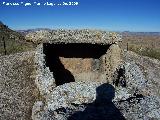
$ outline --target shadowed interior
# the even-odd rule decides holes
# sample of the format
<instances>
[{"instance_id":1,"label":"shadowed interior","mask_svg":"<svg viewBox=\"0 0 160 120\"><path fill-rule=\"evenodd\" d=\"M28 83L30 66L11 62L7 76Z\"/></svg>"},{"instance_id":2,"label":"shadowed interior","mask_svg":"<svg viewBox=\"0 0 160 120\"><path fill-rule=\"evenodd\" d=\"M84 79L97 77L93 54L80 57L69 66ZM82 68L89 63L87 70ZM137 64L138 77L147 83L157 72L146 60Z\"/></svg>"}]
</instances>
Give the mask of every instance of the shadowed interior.
<instances>
[{"instance_id":1,"label":"shadowed interior","mask_svg":"<svg viewBox=\"0 0 160 120\"><path fill-rule=\"evenodd\" d=\"M81 73L85 73L89 72L90 73L94 71L98 71L100 72L102 65L103 61L102 63L101 59L100 59L102 55L106 54L107 50L109 47L109 45L90 44L86 44L80 43L82 44L77 43L71 44L51 44L47 43L43 44L43 51L45 55L46 66L49 67L50 71L53 72L54 77L56 82L56 85L61 85L65 83L73 82L75 81L75 77L78 73L79 76Z\"/></svg>"}]
</instances>

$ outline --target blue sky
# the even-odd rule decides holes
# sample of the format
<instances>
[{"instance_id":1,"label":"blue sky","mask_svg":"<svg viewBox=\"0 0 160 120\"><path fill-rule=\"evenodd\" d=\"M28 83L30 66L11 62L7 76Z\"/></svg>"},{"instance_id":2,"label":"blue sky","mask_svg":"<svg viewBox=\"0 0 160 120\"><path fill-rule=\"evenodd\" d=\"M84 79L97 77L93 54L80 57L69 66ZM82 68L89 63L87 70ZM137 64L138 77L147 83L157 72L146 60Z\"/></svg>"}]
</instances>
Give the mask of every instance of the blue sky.
<instances>
[{"instance_id":1,"label":"blue sky","mask_svg":"<svg viewBox=\"0 0 160 120\"><path fill-rule=\"evenodd\" d=\"M83 28L102 29L116 31L133 31L156 32L160 32L160 0L34 0L34 1L39 2L49 2L60 3L64 2L75 1L79 2L79 6L56 6L52 7L48 6L30 6L26 7L22 6L8 6L2 5L2 1L0 4L0 20L6 24L13 29L21 29L44 28L50 28L54 29L61 28L74 29L79 28L79 29ZM34 2L31 0L3 0L5 2L21 2L19 1L28 2Z\"/></svg>"}]
</instances>

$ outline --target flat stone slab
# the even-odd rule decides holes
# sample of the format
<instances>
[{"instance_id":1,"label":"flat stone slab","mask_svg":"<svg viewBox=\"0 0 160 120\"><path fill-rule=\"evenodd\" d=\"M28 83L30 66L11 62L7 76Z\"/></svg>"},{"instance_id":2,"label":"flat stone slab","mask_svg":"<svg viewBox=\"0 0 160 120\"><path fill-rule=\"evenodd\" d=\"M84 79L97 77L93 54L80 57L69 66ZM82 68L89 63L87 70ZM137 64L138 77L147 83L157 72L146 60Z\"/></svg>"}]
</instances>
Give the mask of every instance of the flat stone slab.
<instances>
[{"instance_id":1,"label":"flat stone slab","mask_svg":"<svg viewBox=\"0 0 160 120\"><path fill-rule=\"evenodd\" d=\"M98 30L92 30L86 29L78 30L66 30L60 29L58 30L41 30L29 33L26 35L26 39L31 41L35 43L52 43L56 44L61 43L67 44L68 43L82 43L99 44L112 44L121 41L121 35L118 34L114 32L110 32Z\"/></svg>"}]
</instances>

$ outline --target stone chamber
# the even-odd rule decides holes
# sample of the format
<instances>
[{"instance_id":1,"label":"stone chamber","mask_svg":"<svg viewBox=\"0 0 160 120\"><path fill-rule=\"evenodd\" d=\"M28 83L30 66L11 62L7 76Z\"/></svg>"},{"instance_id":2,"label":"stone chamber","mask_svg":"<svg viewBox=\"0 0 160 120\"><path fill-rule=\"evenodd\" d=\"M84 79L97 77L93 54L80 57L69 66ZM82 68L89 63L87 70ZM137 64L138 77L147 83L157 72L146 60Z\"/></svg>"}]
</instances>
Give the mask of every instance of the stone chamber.
<instances>
[{"instance_id":1,"label":"stone chamber","mask_svg":"<svg viewBox=\"0 0 160 120\"><path fill-rule=\"evenodd\" d=\"M45 63L48 68L49 66L50 72L52 72L55 79L56 86L57 85L61 85L65 83L73 82L78 81L87 81L85 80L94 81L105 80L105 70L106 72L104 65L105 67L105 58L108 48L109 50L110 45L105 45L84 43L80 43L62 44L64 43L58 44L54 44L44 43L43 46L43 52L45 56Z\"/></svg>"},{"instance_id":2,"label":"stone chamber","mask_svg":"<svg viewBox=\"0 0 160 120\"><path fill-rule=\"evenodd\" d=\"M42 94L43 95L50 93L51 90L57 86L72 82L80 82L80 81L84 82L88 81L90 82L94 82L113 83L113 78L116 71L122 62L121 54L121 50L118 45L121 40L121 36L115 33L103 31L89 30L54 30L50 31L38 31L32 34L28 34L26 39L29 39L38 44L35 57L35 62L37 66L37 70L36 83Z\"/></svg>"},{"instance_id":3,"label":"stone chamber","mask_svg":"<svg viewBox=\"0 0 160 120\"><path fill-rule=\"evenodd\" d=\"M25 36L32 42L37 44L36 50L10 55L0 56L0 102L1 106L0 113L1 119L26 120L90 120L99 120L106 119L115 120L119 119L136 120L149 120L153 119L156 120L160 119L160 105L159 100L160 100L158 88L159 73L160 67L159 61L151 59L147 57L141 56L129 51L122 51L117 44L121 41L121 36L117 33L95 30L89 30L86 29L82 30L42 30L29 33Z\"/></svg>"}]
</instances>

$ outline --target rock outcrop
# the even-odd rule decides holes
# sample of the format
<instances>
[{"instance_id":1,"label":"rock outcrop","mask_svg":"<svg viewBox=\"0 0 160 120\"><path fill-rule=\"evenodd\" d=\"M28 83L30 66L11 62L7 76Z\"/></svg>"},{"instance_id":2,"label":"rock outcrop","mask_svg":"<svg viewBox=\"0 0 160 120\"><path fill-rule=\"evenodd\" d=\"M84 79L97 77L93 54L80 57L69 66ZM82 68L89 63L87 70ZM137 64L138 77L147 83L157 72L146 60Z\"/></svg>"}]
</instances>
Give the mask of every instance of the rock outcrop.
<instances>
[{"instance_id":1,"label":"rock outcrop","mask_svg":"<svg viewBox=\"0 0 160 120\"><path fill-rule=\"evenodd\" d=\"M142 120L160 119L160 94L159 90L160 84L159 85L160 71L160 61L140 56L132 52L125 52L120 49L117 42L121 41L121 36L116 33L93 30L42 30L25 35L28 40L38 44L37 48L33 51L20 53L12 55L0 56L0 119L27 120L107 120Z\"/></svg>"},{"instance_id":2,"label":"rock outcrop","mask_svg":"<svg viewBox=\"0 0 160 120\"><path fill-rule=\"evenodd\" d=\"M23 53L20 53L12 55L1 56L0 59L0 119L3 120L31 120L32 110L33 103L40 99L40 96L39 91L35 83L35 71L36 69L34 61L35 52L27 52Z\"/></svg>"},{"instance_id":3,"label":"rock outcrop","mask_svg":"<svg viewBox=\"0 0 160 120\"><path fill-rule=\"evenodd\" d=\"M160 115L159 111L160 107L159 98L160 100L158 93L155 93L156 88L152 87L155 85L145 75L141 69L140 64L138 66L136 61L136 57L140 57L133 53L128 52L125 53L124 64L118 68L120 69L124 69L125 73L126 86L125 87L118 83L118 85L113 85L101 82L92 82L88 81L82 82L73 82L64 84L54 88L52 92L46 97L45 103L39 101L35 103L32 112L32 118L36 120L45 120L49 119L58 120L95 120L110 119L108 120L116 119L121 120L125 119L130 120L139 120L144 119L148 120L153 119L160 119ZM152 59L141 57L141 59L148 59L151 63ZM155 62L151 64L155 65L159 62L155 60ZM156 77L152 77L152 81L156 81ZM156 76L156 72L152 74ZM158 65L156 69L159 69Z\"/></svg>"},{"instance_id":4,"label":"rock outcrop","mask_svg":"<svg viewBox=\"0 0 160 120\"><path fill-rule=\"evenodd\" d=\"M97 30L81 29L83 30L66 30L60 29L58 30L41 30L33 32L30 33L26 35L26 39L31 41L35 43L62 43L66 44L71 43L86 43L97 44L95 43L102 44L112 44L117 42L121 40L121 35L114 32L109 32Z\"/></svg>"}]
</instances>

